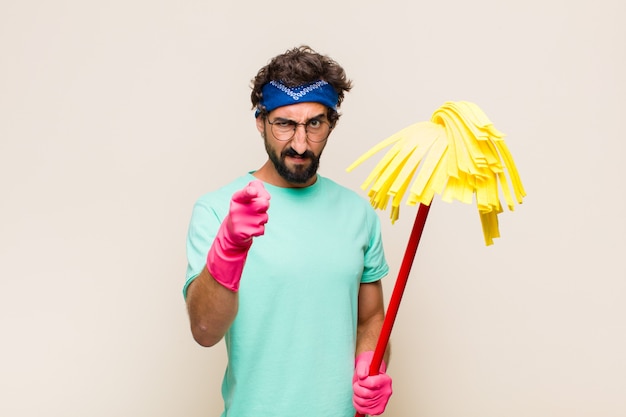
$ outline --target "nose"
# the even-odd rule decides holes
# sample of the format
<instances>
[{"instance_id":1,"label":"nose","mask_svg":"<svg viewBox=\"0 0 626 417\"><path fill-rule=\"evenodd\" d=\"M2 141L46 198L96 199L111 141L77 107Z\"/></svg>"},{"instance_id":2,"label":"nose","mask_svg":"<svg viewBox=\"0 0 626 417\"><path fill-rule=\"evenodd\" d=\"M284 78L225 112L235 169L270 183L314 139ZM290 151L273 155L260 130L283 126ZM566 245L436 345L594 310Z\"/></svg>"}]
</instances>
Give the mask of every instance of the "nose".
<instances>
[{"instance_id":1,"label":"nose","mask_svg":"<svg viewBox=\"0 0 626 417\"><path fill-rule=\"evenodd\" d=\"M306 151L308 145L307 136L305 125L299 123L296 127L294 135L291 141L291 147L297 152L301 154Z\"/></svg>"}]
</instances>

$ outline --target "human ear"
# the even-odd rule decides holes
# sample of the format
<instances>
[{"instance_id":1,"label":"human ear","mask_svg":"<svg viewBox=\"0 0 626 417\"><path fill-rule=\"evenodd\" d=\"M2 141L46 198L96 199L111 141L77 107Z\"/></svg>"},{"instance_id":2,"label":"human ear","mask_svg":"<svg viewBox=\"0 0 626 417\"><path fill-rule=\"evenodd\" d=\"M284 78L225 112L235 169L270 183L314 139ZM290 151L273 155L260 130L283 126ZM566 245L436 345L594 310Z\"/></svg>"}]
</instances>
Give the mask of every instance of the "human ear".
<instances>
[{"instance_id":1,"label":"human ear","mask_svg":"<svg viewBox=\"0 0 626 417\"><path fill-rule=\"evenodd\" d=\"M256 119L256 125L258 130L261 134L262 137L264 137L265 127L265 120L263 116L258 116Z\"/></svg>"}]
</instances>

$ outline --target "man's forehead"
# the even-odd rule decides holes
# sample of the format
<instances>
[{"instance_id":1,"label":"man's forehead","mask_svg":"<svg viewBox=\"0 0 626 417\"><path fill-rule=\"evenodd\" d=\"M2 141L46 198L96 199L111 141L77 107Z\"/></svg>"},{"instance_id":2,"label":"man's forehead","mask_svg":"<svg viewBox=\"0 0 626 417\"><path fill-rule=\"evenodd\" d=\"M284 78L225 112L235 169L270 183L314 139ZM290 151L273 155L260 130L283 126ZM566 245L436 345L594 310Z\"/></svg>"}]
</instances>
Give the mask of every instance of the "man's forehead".
<instances>
[{"instance_id":1,"label":"man's forehead","mask_svg":"<svg viewBox=\"0 0 626 417\"><path fill-rule=\"evenodd\" d=\"M277 117L294 120L301 119L308 119L321 116L326 116L327 112L326 106L320 103L312 102L305 102L279 107L270 112L273 117Z\"/></svg>"}]
</instances>

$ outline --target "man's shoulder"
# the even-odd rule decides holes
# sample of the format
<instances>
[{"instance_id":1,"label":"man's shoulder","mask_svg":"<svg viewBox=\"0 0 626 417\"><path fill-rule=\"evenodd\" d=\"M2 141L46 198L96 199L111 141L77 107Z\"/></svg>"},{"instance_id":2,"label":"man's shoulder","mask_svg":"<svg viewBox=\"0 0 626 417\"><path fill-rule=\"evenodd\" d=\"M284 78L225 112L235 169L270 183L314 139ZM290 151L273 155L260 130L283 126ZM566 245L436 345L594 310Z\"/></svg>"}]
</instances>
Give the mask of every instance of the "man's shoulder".
<instances>
[{"instance_id":1,"label":"man's shoulder","mask_svg":"<svg viewBox=\"0 0 626 417\"><path fill-rule=\"evenodd\" d=\"M368 206L370 205L366 197L360 194L356 191L341 184L333 180L326 177L318 176L318 178L322 183L324 190L328 192L332 192L337 198L347 199L352 201L356 204L364 204Z\"/></svg>"}]
</instances>

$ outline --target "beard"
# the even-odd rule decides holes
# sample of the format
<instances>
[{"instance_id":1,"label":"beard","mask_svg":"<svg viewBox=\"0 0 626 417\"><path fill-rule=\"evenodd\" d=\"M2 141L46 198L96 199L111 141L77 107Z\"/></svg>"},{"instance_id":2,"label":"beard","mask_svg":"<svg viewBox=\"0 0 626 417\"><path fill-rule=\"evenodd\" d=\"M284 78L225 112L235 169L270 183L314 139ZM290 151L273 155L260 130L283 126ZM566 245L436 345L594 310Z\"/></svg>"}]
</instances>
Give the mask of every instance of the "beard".
<instances>
[{"instance_id":1,"label":"beard","mask_svg":"<svg viewBox=\"0 0 626 417\"><path fill-rule=\"evenodd\" d=\"M313 152L307 150L302 154L298 153L290 147L286 149L278 155L276 151L272 148L267 139L266 138L265 143L266 151L278 174L289 183L300 184L304 184L305 183L315 176L319 167L319 162L321 154L316 156ZM310 162L308 166L299 165L291 169L284 162L286 157L298 157L309 160Z\"/></svg>"}]
</instances>

